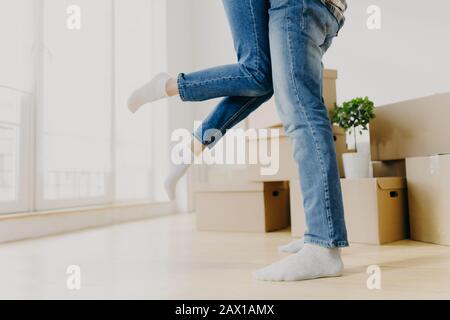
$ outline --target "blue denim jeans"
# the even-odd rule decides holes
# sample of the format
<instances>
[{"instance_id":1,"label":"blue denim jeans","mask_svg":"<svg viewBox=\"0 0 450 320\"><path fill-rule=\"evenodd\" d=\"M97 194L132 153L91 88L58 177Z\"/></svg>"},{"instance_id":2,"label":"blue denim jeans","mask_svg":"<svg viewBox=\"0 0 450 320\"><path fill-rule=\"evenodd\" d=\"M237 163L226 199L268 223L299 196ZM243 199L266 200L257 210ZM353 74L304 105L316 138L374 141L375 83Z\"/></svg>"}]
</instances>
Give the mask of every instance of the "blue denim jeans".
<instances>
[{"instance_id":1,"label":"blue denim jeans","mask_svg":"<svg viewBox=\"0 0 450 320\"><path fill-rule=\"evenodd\" d=\"M236 64L218 67L189 74L180 74L178 80L181 99L185 101L200 101L220 97L225 97L194 134L203 144L212 147L220 136L211 136L205 133L218 129L223 135L231 128L240 122L275 94L278 113L282 121L286 132L292 140L294 157L298 165L305 210L307 229L305 233L305 242L327 247L344 247L348 246L340 181L331 125L322 95L323 73L322 58L340 29L340 25L329 9L319 0L223 0L231 28L238 60Z\"/></svg>"}]
</instances>

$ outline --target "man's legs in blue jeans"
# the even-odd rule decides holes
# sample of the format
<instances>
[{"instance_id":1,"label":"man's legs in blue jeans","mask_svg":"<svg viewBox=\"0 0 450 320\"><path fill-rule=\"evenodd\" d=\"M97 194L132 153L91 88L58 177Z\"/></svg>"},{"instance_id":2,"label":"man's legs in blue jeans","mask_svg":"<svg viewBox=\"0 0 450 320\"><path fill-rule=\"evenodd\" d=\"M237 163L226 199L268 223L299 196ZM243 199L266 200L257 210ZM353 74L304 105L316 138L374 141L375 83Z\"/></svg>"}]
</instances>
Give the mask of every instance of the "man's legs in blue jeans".
<instances>
[{"instance_id":1,"label":"man's legs in blue jeans","mask_svg":"<svg viewBox=\"0 0 450 320\"><path fill-rule=\"evenodd\" d=\"M295 159L298 165L301 181L307 227L304 240L306 245L300 252L268 267L256 273L257 278L264 280L300 280L340 275L343 267L338 248L348 246L339 175L331 126L322 95L323 68L322 58L338 31L339 26L335 18L321 2L316 0L271 0L270 19L269 23L274 85L275 94L279 113L287 133L292 139Z\"/></svg>"}]
</instances>

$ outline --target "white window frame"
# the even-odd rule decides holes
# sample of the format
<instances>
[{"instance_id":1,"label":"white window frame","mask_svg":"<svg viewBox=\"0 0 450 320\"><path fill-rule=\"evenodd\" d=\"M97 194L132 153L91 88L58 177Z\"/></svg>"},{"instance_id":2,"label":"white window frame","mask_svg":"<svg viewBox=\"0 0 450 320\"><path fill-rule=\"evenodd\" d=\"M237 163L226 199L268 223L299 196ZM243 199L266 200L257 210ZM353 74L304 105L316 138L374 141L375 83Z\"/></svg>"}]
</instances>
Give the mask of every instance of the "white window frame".
<instances>
[{"instance_id":1,"label":"white window frame","mask_svg":"<svg viewBox=\"0 0 450 320\"><path fill-rule=\"evenodd\" d=\"M44 12L43 0L35 0L33 10L36 18L34 46L36 54L34 64L35 85L33 93L25 92L19 92L29 97L30 103L22 104L21 109L20 146L19 184L18 201L0 203L0 215L7 215L17 213L32 212L95 206L112 205L119 202L115 200L116 151L115 146L116 135L115 110L116 96L115 91L115 4L117 0L109 0L111 4L111 66L112 70L111 85L111 145L110 149L111 155L111 173L106 182L106 193L103 197L59 200L45 200L43 196L44 190L43 164L45 160L43 152L43 99L42 95L43 81L43 65L45 49L43 44L44 30L43 26ZM152 190L150 188L148 198L138 202L158 205L168 203L170 201L156 202L153 198ZM159 1L154 5L159 9L166 5L165 1ZM159 24L161 22L161 14L152 9ZM154 28L155 37L161 37L161 29ZM164 126L159 118L158 127L168 128L168 118ZM156 133L152 139L157 140ZM156 123L154 117L151 122ZM151 186L156 185L153 180ZM167 114L166 110L162 114Z\"/></svg>"},{"instance_id":2,"label":"white window frame","mask_svg":"<svg viewBox=\"0 0 450 320\"><path fill-rule=\"evenodd\" d=\"M32 184L30 184L31 174L31 169L30 164L32 140L31 138L32 120L33 98L32 94L16 89L2 86L3 89L10 90L21 96L24 100L26 99L28 103L21 104L20 116L19 139L19 157L18 170L16 177L18 183L17 196L17 200L9 202L0 202L0 215L12 213L28 211L30 208L30 195L32 188Z\"/></svg>"}]
</instances>

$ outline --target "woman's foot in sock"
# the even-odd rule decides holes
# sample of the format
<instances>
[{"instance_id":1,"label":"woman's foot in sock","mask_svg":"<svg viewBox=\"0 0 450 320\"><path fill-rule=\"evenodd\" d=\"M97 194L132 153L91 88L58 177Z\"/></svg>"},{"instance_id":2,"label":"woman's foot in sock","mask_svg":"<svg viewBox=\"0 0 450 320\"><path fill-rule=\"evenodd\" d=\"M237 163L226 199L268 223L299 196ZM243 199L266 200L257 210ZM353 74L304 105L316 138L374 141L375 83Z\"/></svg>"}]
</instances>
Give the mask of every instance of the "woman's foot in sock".
<instances>
[{"instance_id":1,"label":"woman's foot in sock","mask_svg":"<svg viewBox=\"0 0 450 320\"><path fill-rule=\"evenodd\" d=\"M131 112L135 113L145 104L153 102L168 97L166 90L166 86L168 81L172 78L169 74L165 73L160 73L145 85L138 89L132 94L128 100L128 107Z\"/></svg>"},{"instance_id":2,"label":"woman's foot in sock","mask_svg":"<svg viewBox=\"0 0 450 320\"><path fill-rule=\"evenodd\" d=\"M170 200L175 200L176 196L176 188L177 184L181 178L185 175L187 171L191 166L194 163L195 157L192 147L190 148L187 144L178 150L171 148L171 156L169 160L169 172L164 184L165 190ZM176 159L172 158L176 155Z\"/></svg>"},{"instance_id":3,"label":"woman's foot in sock","mask_svg":"<svg viewBox=\"0 0 450 320\"><path fill-rule=\"evenodd\" d=\"M303 248L304 244L304 238L301 238L301 239L293 241L290 243L286 245L283 245L278 247L278 251L281 253L296 253L300 251Z\"/></svg>"},{"instance_id":4,"label":"woman's foot in sock","mask_svg":"<svg viewBox=\"0 0 450 320\"><path fill-rule=\"evenodd\" d=\"M254 273L255 279L266 281L298 281L329 277L337 277L342 275L344 267L338 248L325 248L309 244L305 244L301 251Z\"/></svg>"},{"instance_id":5,"label":"woman's foot in sock","mask_svg":"<svg viewBox=\"0 0 450 320\"><path fill-rule=\"evenodd\" d=\"M164 184L165 190L170 200L175 200L176 196L176 187L179 180L184 176L191 165L192 164L180 164L178 165L172 164L167 177Z\"/></svg>"}]
</instances>

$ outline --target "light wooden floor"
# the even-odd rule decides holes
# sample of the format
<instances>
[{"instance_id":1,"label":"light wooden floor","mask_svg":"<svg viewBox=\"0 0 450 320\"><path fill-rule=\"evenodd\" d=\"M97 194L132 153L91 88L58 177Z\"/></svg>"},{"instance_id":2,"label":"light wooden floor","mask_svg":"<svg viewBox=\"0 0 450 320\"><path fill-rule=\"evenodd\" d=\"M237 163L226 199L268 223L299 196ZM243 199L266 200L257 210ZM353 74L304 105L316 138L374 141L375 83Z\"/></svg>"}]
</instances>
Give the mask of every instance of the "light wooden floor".
<instances>
[{"instance_id":1,"label":"light wooden floor","mask_svg":"<svg viewBox=\"0 0 450 320\"><path fill-rule=\"evenodd\" d=\"M343 252L346 271L344 277L293 283L272 283L258 282L251 277L252 271L281 258L283 255L276 252L276 247L291 240L288 232L265 234L205 233L194 231L194 215L178 215L129 224L30 241L0 245L0 298L44 299L49 298L74 299L89 298L111 299L116 298L123 299L331 299L335 298L350 299L405 299L450 298L450 248L409 241L404 241L383 247L355 245ZM66 270L69 265L80 265L82 273L82 287L80 291L68 291L66 287ZM382 289L377 291L368 290L366 284L368 276L365 271L369 265L380 265L382 272Z\"/></svg>"}]
</instances>

